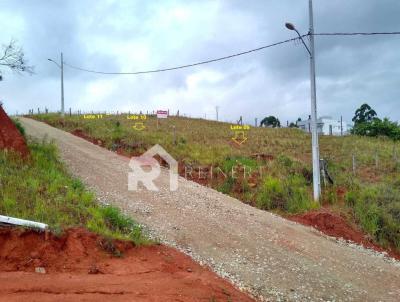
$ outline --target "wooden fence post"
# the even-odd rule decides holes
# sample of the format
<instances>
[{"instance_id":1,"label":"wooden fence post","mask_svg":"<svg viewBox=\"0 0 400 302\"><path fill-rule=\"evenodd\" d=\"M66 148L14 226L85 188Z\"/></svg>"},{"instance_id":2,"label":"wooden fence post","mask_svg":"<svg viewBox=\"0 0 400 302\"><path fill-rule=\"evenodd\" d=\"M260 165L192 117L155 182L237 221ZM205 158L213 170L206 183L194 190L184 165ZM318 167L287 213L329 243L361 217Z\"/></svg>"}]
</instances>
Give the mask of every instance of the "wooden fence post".
<instances>
[{"instance_id":1,"label":"wooden fence post","mask_svg":"<svg viewBox=\"0 0 400 302\"><path fill-rule=\"evenodd\" d=\"M175 124L173 127L173 136L174 144L177 145L176 130Z\"/></svg>"},{"instance_id":2,"label":"wooden fence post","mask_svg":"<svg viewBox=\"0 0 400 302\"><path fill-rule=\"evenodd\" d=\"M352 166L353 174L356 174L356 158L354 154L352 156Z\"/></svg>"}]
</instances>

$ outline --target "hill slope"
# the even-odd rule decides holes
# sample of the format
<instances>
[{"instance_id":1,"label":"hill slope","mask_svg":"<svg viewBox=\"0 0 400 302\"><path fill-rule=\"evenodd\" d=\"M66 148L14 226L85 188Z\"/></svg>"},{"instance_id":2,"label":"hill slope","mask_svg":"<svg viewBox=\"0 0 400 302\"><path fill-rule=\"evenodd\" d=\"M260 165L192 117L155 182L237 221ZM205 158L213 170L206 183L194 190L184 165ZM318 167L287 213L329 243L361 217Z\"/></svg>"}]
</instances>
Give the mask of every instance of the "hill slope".
<instances>
[{"instance_id":1,"label":"hill slope","mask_svg":"<svg viewBox=\"0 0 400 302\"><path fill-rule=\"evenodd\" d=\"M160 144L175 158L180 162L180 174L186 178L211 187L261 209L269 210L283 215L303 213L321 207L312 201L311 186L312 179L310 135L299 130L285 128L277 129L248 127L248 130L231 130L237 125L205 120L174 117L159 121L153 116L131 115L74 115L61 120L59 116L50 114L34 116L38 119L87 139L97 144L122 154L130 156L140 154L155 144ZM327 182L323 189L322 205L339 216L357 231L358 228L368 235L364 241L372 240L387 248L400 251L400 165L396 156L400 149L400 144L383 138L378 139L352 136L339 137L321 136L320 141L321 158L326 159L328 171L334 183ZM231 138L242 139L244 135L246 139L241 145Z\"/></svg>"},{"instance_id":2,"label":"hill slope","mask_svg":"<svg viewBox=\"0 0 400 302\"><path fill-rule=\"evenodd\" d=\"M216 191L180 178L178 191L173 192L169 191L169 172L163 169L161 178L157 182L160 188L159 192L127 190L128 158L115 154L70 134L29 119L22 119L29 134L38 137L46 136L55 140L61 151L62 157L74 174L85 180L105 201L110 202L122 208L164 241L177 246L198 259L210 265L220 274L229 278L269 300L307 301L311 300L364 301L396 301L399 295L400 270L398 262L391 261L364 249L335 241L310 228L299 225L265 211L257 209Z\"/></svg>"}]
</instances>

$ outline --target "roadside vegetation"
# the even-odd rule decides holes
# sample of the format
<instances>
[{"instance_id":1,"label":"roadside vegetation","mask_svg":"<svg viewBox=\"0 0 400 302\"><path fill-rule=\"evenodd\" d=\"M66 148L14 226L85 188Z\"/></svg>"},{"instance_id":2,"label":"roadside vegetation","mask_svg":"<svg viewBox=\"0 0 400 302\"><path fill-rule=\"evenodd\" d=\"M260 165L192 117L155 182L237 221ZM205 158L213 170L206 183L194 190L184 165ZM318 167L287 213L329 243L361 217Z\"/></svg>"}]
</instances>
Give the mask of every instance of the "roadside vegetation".
<instances>
[{"instance_id":1,"label":"roadside vegetation","mask_svg":"<svg viewBox=\"0 0 400 302\"><path fill-rule=\"evenodd\" d=\"M340 137L328 136L320 136L320 157L326 160L329 173L333 180L333 184L323 182L323 196L320 204L312 201L312 180L310 135L295 128L270 128L252 127L245 131L246 141L240 145L232 141L234 134L228 123L181 117L170 117L165 120L160 120L157 128L157 119L153 116L147 116L145 120L139 120L146 127L141 130L134 129L136 121L127 118L127 114L119 115L104 115L100 118L85 119L83 115L66 116L63 120L58 114L33 115L37 119L85 138L106 148L127 156L140 155L155 144L161 144L180 164L180 175L187 176L188 166L193 173L187 178L210 186L256 207L285 215L301 213L318 208L322 205L331 209L346 217L369 234L374 241L384 246L396 247L400 252L400 191L400 165L397 159L400 149L400 143L385 137L368 137L353 135Z\"/></svg>"},{"instance_id":2,"label":"roadside vegetation","mask_svg":"<svg viewBox=\"0 0 400 302\"><path fill-rule=\"evenodd\" d=\"M59 159L56 147L50 142L29 141L29 147L32 155L27 159L23 159L16 153L0 151L0 213L4 215L41 222L49 224L50 229L56 233L62 233L63 229L71 227L84 227L107 238L129 240L139 245L149 242L143 234L140 226L130 218L122 214L119 209L109 206L102 206L97 203L94 195L85 188L81 181L70 176L63 164Z\"/></svg>"}]
</instances>

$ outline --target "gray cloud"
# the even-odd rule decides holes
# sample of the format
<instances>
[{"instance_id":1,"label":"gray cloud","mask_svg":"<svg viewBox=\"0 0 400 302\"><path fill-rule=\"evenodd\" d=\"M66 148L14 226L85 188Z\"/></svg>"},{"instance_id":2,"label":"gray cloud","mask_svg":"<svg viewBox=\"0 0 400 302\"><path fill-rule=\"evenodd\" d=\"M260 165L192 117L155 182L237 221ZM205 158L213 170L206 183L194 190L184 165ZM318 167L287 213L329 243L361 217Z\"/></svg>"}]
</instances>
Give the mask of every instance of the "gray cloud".
<instances>
[{"instance_id":1,"label":"gray cloud","mask_svg":"<svg viewBox=\"0 0 400 302\"><path fill-rule=\"evenodd\" d=\"M47 58L59 59L59 53L63 50L66 62L91 69L110 71L132 71L173 66L225 55L293 37L293 33L284 28L284 22L291 21L303 33L308 32L308 1L238 1L177 1L9 1L1 0L0 25L3 31L2 44L15 37L19 41L37 72L34 76L19 76L7 73L1 85L6 107L10 112L26 112L29 108L46 107L56 111L59 107L59 70ZM214 117L214 106L220 106L220 118L233 121L241 115L250 122L269 114L278 115L282 121L295 120L298 116L307 117L309 110L309 64L306 51L301 44L290 43L227 61L172 72L138 76L98 75L81 72L65 67L66 107L85 110L151 110L166 108L196 116ZM398 54L400 43L399 36L368 37L316 37L318 106L320 115L342 116L349 121L355 109L363 102L369 102L382 117L387 116L395 120L400 120L398 105L400 81L400 66ZM335 1L314 1L316 32L399 31L398 17L400 12L400 2L396 0L339 0Z\"/></svg>"}]
</instances>

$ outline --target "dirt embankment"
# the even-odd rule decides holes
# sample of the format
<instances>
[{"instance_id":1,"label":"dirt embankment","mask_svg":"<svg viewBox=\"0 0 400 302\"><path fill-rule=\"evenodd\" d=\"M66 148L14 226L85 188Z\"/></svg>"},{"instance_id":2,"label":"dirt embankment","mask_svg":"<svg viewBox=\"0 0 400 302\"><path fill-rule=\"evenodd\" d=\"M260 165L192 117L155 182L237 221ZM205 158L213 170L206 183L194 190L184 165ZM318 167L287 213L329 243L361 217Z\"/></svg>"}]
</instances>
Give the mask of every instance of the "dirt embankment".
<instances>
[{"instance_id":1,"label":"dirt embankment","mask_svg":"<svg viewBox=\"0 0 400 302\"><path fill-rule=\"evenodd\" d=\"M20 153L25 156L29 154L29 151L26 144L25 140L10 118L8 116L0 104L0 149L10 149Z\"/></svg>"},{"instance_id":2,"label":"dirt embankment","mask_svg":"<svg viewBox=\"0 0 400 302\"><path fill-rule=\"evenodd\" d=\"M108 241L83 229L70 229L61 237L33 232L20 229L0 228L0 301L20 301L24 299L31 301L75 301L79 300L92 301L253 301L253 300L207 269L197 264L187 256L171 248L161 245L142 247L136 247L129 243L118 241Z\"/></svg>"},{"instance_id":3,"label":"dirt embankment","mask_svg":"<svg viewBox=\"0 0 400 302\"><path fill-rule=\"evenodd\" d=\"M286 217L289 219L305 225L313 226L320 231L330 236L338 238L342 238L346 240L351 241L364 246L364 247L375 250L379 252L386 252L390 256L396 259L400 260L400 253L392 249L384 249L376 244L361 231L347 222L346 219L326 208L323 208L319 210L297 215Z\"/></svg>"}]
</instances>

